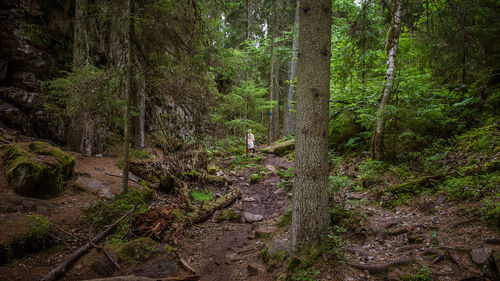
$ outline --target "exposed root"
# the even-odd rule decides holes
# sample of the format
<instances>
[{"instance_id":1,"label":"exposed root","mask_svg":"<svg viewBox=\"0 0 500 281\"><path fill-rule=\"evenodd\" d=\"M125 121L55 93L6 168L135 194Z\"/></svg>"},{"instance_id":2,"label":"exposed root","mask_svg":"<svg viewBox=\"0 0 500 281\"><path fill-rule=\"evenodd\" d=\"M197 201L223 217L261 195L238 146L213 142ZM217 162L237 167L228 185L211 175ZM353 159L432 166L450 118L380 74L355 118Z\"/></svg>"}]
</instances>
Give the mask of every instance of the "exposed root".
<instances>
[{"instance_id":1,"label":"exposed root","mask_svg":"<svg viewBox=\"0 0 500 281\"><path fill-rule=\"evenodd\" d=\"M395 249L396 252L402 252L409 251L415 249L416 249L422 246L422 244L412 244L410 245L401 246L401 247Z\"/></svg>"},{"instance_id":2,"label":"exposed root","mask_svg":"<svg viewBox=\"0 0 500 281\"><path fill-rule=\"evenodd\" d=\"M366 251L358 248L349 247L345 249L347 253L348 252L351 253L355 255L362 256L370 256L369 252Z\"/></svg>"},{"instance_id":3,"label":"exposed root","mask_svg":"<svg viewBox=\"0 0 500 281\"><path fill-rule=\"evenodd\" d=\"M455 228L462 225L472 223L477 221L477 219L475 218L470 218L472 219L468 219L460 221L457 222L452 225L451 228Z\"/></svg>"},{"instance_id":4,"label":"exposed root","mask_svg":"<svg viewBox=\"0 0 500 281\"><path fill-rule=\"evenodd\" d=\"M390 267L395 266L399 266L404 265L413 261L415 259L411 257L405 257L400 259L382 264L372 264L370 265L356 264L348 262L347 265L348 265L357 269L364 270L368 270L370 274L386 272Z\"/></svg>"}]
</instances>

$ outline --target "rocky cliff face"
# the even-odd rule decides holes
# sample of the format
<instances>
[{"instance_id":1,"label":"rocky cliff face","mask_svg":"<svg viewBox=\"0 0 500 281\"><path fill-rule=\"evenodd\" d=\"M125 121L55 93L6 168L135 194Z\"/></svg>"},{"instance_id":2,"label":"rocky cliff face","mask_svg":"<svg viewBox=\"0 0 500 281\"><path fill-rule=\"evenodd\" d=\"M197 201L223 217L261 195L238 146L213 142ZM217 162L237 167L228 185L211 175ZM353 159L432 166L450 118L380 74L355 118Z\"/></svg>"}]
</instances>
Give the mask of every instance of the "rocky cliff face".
<instances>
[{"instance_id":1,"label":"rocky cliff face","mask_svg":"<svg viewBox=\"0 0 500 281\"><path fill-rule=\"evenodd\" d=\"M72 22L72 1L28 0L0 0L0 23L2 27L0 31L0 122L27 135L51 139L62 144L66 138L64 129L62 124L51 124L48 116L44 111L44 96L48 94L43 82L56 76L71 60Z\"/></svg>"}]
</instances>

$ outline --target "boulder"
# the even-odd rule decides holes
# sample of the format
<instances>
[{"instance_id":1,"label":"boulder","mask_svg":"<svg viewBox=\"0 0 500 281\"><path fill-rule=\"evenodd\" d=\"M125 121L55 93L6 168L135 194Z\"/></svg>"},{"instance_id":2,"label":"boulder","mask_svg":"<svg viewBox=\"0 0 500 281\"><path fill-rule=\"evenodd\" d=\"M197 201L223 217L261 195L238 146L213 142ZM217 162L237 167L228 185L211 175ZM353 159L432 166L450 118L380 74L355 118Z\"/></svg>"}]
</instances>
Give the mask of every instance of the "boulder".
<instances>
[{"instance_id":1,"label":"boulder","mask_svg":"<svg viewBox=\"0 0 500 281\"><path fill-rule=\"evenodd\" d=\"M50 222L46 217L39 215L27 215L19 213L13 213L0 217L0 264L4 264L10 262L12 259L21 257L28 253L34 253L48 246L48 235L50 227Z\"/></svg>"},{"instance_id":2,"label":"boulder","mask_svg":"<svg viewBox=\"0 0 500 281\"><path fill-rule=\"evenodd\" d=\"M3 158L6 162L6 176L10 187L16 193L23 196L37 198L46 198L55 197L59 195L63 192L66 182L73 174L75 163L74 157L58 148L44 142L35 142L31 143L20 143L5 145Z\"/></svg>"},{"instance_id":3,"label":"boulder","mask_svg":"<svg viewBox=\"0 0 500 281\"><path fill-rule=\"evenodd\" d=\"M291 139L286 141L285 141L278 144L274 146L274 154L277 156L281 156L285 155L290 152L294 149L295 139Z\"/></svg>"},{"instance_id":4,"label":"boulder","mask_svg":"<svg viewBox=\"0 0 500 281\"><path fill-rule=\"evenodd\" d=\"M280 240L275 240L270 246L268 250L270 256L274 256L281 253L288 253L289 249L289 245L286 241Z\"/></svg>"},{"instance_id":5,"label":"boulder","mask_svg":"<svg viewBox=\"0 0 500 281\"><path fill-rule=\"evenodd\" d=\"M275 167L271 165L267 165L265 166L268 171L269 169L269 171L272 175L276 175L277 173L277 171Z\"/></svg>"}]
</instances>

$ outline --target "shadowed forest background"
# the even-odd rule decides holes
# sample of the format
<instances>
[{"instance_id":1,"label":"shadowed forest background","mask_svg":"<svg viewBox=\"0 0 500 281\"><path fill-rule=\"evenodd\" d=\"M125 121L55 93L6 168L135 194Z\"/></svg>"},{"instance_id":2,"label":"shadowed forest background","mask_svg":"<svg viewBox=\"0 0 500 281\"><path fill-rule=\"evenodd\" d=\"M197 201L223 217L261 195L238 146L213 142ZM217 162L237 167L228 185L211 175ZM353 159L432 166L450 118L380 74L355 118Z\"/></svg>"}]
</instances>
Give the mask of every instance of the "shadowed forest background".
<instances>
[{"instance_id":1,"label":"shadowed forest background","mask_svg":"<svg viewBox=\"0 0 500 281\"><path fill-rule=\"evenodd\" d=\"M500 279L500 7L497 0L350 0L316 1L327 14L325 24L331 27L329 49L319 54L329 60L329 93L320 94L329 112L307 110L297 113L299 99L305 104L315 98L298 98L297 94L316 93L311 81L298 82L308 73L322 74L321 69L305 69L304 55L319 39L300 41L299 26L309 23L307 16L318 18L313 1L281 0L71 0L0 0L0 140L1 148L0 181L0 276L6 280L85 280L130 275L127 280L492 280ZM315 182L317 167L307 167L294 156L313 155L306 146L315 147L318 140L297 116L327 117L326 149L320 155L328 171L323 173L326 211L310 217L324 222L325 232L308 233L303 245L294 238L301 217L295 207L308 190L297 189L308 171ZM256 137L257 153L249 153L246 143L249 129ZM75 253L81 253L57 274L53 271ZM315 39L319 27L308 35ZM326 61L316 56L318 66Z\"/></svg>"}]
</instances>

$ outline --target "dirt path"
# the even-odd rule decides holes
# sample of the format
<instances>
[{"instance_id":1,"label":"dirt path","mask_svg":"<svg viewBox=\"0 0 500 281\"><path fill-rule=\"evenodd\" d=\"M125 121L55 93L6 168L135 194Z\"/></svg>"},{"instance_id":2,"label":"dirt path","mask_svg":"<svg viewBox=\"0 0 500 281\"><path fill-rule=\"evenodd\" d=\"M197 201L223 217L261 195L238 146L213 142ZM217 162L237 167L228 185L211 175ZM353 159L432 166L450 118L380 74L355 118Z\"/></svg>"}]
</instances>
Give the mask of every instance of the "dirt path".
<instances>
[{"instance_id":1,"label":"dirt path","mask_svg":"<svg viewBox=\"0 0 500 281\"><path fill-rule=\"evenodd\" d=\"M202 280L274 280L276 275L271 272L266 272L264 264L260 263L258 259L258 253L266 247L263 239L258 239L259 235L264 236L276 230L276 226L288 205L288 195L284 193L282 189L277 189L277 185L280 180L279 175L273 174L268 178L256 184L249 184L249 176L256 169L251 169L238 172L232 178L234 187L240 188L243 197L232 206L242 214L246 212L263 217L262 221L250 223L246 222L235 223L229 222L215 223L211 221L195 226L188 231L187 238L183 243L184 247L180 251L180 255L186 259L200 276ZM262 165L271 165L278 170L285 170L292 166L290 162L272 155L266 155Z\"/></svg>"}]
</instances>

